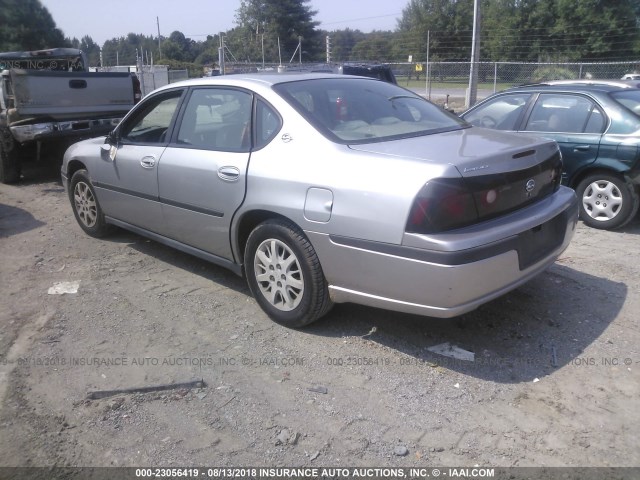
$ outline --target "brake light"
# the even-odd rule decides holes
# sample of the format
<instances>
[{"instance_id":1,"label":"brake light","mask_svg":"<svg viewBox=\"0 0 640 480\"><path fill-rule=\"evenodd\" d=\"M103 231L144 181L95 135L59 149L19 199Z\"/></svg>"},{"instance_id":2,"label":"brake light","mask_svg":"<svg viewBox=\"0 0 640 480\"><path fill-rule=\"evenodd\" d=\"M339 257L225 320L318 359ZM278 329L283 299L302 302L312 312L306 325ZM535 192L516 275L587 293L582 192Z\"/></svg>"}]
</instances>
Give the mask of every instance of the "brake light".
<instances>
[{"instance_id":1,"label":"brake light","mask_svg":"<svg viewBox=\"0 0 640 480\"><path fill-rule=\"evenodd\" d=\"M347 104L346 100L340 97L339 96L336 100L336 121L346 121L348 118L348 111Z\"/></svg>"},{"instance_id":2,"label":"brake light","mask_svg":"<svg viewBox=\"0 0 640 480\"><path fill-rule=\"evenodd\" d=\"M437 233L469 225L478 221L478 212L472 195L466 186L463 179L448 178L450 179L439 179L428 182L420 191L416 197L412 206L405 231L413 233Z\"/></svg>"},{"instance_id":3,"label":"brake light","mask_svg":"<svg viewBox=\"0 0 640 480\"><path fill-rule=\"evenodd\" d=\"M554 159L554 163L552 167L550 176L551 182L553 188L553 192L557 191L560 186L562 178L562 172L563 162L560 150L557 155Z\"/></svg>"},{"instance_id":4,"label":"brake light","mask_svg":"<svg viewBox=\"0 0 640 480\"><path fill-rule=\"evenodd\" d=\"M134 104L138 103L141 99L142 97L140 81L136 75L135 74L131 74L134 96Z\"/></svg>"}]
</instances>

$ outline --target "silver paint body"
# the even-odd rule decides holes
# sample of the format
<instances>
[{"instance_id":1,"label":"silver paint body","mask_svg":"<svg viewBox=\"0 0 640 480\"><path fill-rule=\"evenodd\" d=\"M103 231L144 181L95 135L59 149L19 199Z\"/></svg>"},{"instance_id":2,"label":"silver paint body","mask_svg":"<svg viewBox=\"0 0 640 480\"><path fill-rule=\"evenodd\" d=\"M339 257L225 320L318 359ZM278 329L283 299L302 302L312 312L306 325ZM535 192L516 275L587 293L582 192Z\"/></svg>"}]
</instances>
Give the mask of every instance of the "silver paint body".
<instances>
[{"instance_id":1,"label":"silver paint body","mask_svg":"<svg viewBox=\"0 0 640 480\"><path fill-rule=\"evenodd\" d=\"M267 100L282 118L282 127L266 147L247 153L219 152L172 146L119 146L113 162L101 147L105 137L77 143L66 152L62 169L63 182L67 188L69 170L80 163L87 168L108 221L171 245L242 273L243 255L238 233L243 220L257 211L288 219L302 230L315 248L335 302L353 302L399 311L439 317L450 317L465 313L529 280L554 262L571 240L577 217L577 201L572 190L562 187L549 197L511 213L458 230L428 236L404 232L409 212L417 193L429 180L441 177L474 176L527 168L543 161L558 149L554 142L472 127L460 130L386 142L355 145L336 144L315 130L290 104L272 90L272 84L310 76L217 77L174 84L154 92L153 96L168 90L200 86L232 86L250 91ZM438 252L456 252L494 244L537 226L565 212L569 212L564 243L536 263L521 271L516 250L461 265L444 265L337 243L331 238L336 236ZM99 187L104 183L143 193L137 196ZM514 153L535 148L537 154L514 159ZM230 170L238 173L236 178L221 178ZM153 167L140 163L146 157L152 157Z\"/></svg>"}]
</instances>

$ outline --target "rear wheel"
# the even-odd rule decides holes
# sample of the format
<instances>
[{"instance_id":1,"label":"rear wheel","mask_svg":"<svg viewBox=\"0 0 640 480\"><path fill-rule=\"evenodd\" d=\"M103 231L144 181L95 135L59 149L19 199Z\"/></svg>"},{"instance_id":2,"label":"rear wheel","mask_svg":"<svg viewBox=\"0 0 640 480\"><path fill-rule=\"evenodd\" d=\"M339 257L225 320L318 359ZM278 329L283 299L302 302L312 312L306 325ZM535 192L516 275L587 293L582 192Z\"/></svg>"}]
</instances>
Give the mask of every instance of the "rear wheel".
<instances>
[{"instance_id":1,"label":"rear wheel","mask_svg":"<svg viewBox=\"0 0 640 480\"><path fill-rule=\"evenodd\" d=\"M102 237L108 234L113 228L105 222L104 215L96 197L95 192L86 170L82 169L75 172L71 178L69 194L73 211L77 221L83 230L88 234L94 237Z\"/></svg>"},{"instance_id":2,"label":"rear wheel","mask_svg":"<svg viewBox=\"0 0 640 480\"><path fill-rule=\"evenodd\" d=\"M634 185L615 174L592 174L579 183L576 192L580 200L580 217L589 226L600 229L615 229L623 226L633 219L638 210L639 198Z\"/></svg>"},{"instance_id":3,"label":"rear wheel","mask_svg":"<svg viewBox=\"0 0 640 480\"><path fill-rule=\"evenodd\" d=\"M0 182L7 184L19 181L21 172L20 157L20 151L21 147L14 139L9 129L5 128L0 128Z\"/></svg>"},{"instance_id":4,"label":"rear wheel","mask_svg":"<svg viewBox=\"0 0 640 480\"><path fill-rule=\"evenodd\" d=\"M319 260L313 247L303 233L291 223L280 220L269 220L257 226L249 236L245 251L245 266L248 283L253 295L260 306L274 321L287 327L298 328L306 325L318 319L327 313L333 305L329 297L328 288Z\"/></svg>"}]
</instances>

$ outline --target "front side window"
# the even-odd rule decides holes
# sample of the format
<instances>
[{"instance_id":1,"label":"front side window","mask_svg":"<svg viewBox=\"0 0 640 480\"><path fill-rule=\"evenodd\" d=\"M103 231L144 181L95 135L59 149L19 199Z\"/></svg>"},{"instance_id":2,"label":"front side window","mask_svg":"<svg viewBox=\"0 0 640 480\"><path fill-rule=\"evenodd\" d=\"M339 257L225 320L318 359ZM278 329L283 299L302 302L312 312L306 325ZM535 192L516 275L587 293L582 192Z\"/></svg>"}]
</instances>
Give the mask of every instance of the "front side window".
<instances>
[{"instance_id":1,"label":"front side window","mask_svg":"<svg viewBox=\"0 0 640 480\"><path fill-rule=\"evenodd\" d=\"M469 112L464 116L465 120L475 126L494 129L511 131L516 130L520 119L531 96L531 93L517 93L513 94L505 94L488 101L475 109Z\"/></svg>"},{"instance_id":2,"label":"front side window","mask_svg":"<svg viewBox=\"0 0 640 480\"><path fill-rule=\"evenodd\" d=\"M525 127L527 131L562 133L600 133L604 130L605 122L603 113L591 99L582 96L569 94L541 94L538 98Z\"/></svg>"},{"instance_id":3,"label":"front side window","mask_svg":"<svg viewBox=\"0 0 640 480\"><path fill-rule=\"evenodd\" d=\"M354 78L338 78L336 79L318 79L281 83L274 86L275 90L317 129L328 138L339 143L370 143L406 137L423 135L466 128L467 124L456 116L452 115L414 93L391 84L379 81Z\"/></svg>"},{"instance_id":4,"label":"front side window","mask_svg":"<svg viewBox=\"0 0 640 480\"><path fill-rule=\"evenodd\" d=\"M165 94L161 95L140 105L141 108L131 117L127 119L121 130L121 138L125 143L148 144L159 144L164 143L168 140L167 133L183 92L182 90L178 90Z\"/></svg>"},{"instance_id":5,"label":"front side window","mask_svg":"<svg viewBox=\"0 0 640 480\"><path fill-rule=\"evenodd\" d=\"M235 152L245 152L250 150L250 126L252 102L252 95L245 91L221 88L200 88L193 90L187 103L177 135L177 143L183 146L211 150Z\"/></svg>"}]
</instances>

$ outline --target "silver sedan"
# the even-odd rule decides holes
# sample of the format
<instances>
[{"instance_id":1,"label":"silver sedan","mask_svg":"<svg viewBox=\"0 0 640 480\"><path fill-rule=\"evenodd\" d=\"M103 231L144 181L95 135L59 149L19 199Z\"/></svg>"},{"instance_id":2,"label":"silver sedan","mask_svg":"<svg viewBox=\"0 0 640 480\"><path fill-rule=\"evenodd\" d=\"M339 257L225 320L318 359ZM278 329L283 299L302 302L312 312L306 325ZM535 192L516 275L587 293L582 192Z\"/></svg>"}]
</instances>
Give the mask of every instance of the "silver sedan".
<instances>
[{"instance_id":1,"label":"silver sedan","mask_svg":"<svg viewBox=\"0 0 640 480\"><path fill-rule=\"evenodd\" d=\"M255 299L270 318L288 327L301 327L325 315L334 303L353 302L397 311L437 317L458 316L523 284L552 264L571 241L579 210L574 192L560 185L562 162L556 142L476 128L403 88L371 79L330 75L266 75L226 76L182 82L156 90L136 106L109 136L80 142L66 151L61 174L80 228L98 238L119 226L245 275Z\"/></svg>"}]
</instances>

